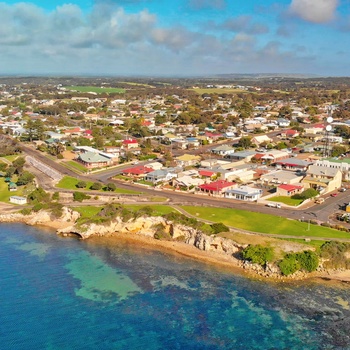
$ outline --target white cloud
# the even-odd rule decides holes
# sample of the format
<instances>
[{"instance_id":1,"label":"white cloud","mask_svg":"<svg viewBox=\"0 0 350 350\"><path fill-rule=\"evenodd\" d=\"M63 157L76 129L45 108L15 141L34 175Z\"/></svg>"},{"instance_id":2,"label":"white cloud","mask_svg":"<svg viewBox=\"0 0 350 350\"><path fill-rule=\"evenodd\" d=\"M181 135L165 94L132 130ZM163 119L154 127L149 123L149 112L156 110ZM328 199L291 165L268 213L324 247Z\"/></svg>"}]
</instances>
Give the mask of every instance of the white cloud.
<instances>
[{"instance_id":1,"label":"white cloud","mask_svg":"<svg viewBox=\"0 0 350 350\"><path fill-rule=\"evenodd\" d=\"M339 0L293 0L289 8L289 12L293 15L295 15L303 19L303 20L315 23L323 23L328 22L334 19L335 17L337 7L339 4Z\"/></svg>"}]
</instances>

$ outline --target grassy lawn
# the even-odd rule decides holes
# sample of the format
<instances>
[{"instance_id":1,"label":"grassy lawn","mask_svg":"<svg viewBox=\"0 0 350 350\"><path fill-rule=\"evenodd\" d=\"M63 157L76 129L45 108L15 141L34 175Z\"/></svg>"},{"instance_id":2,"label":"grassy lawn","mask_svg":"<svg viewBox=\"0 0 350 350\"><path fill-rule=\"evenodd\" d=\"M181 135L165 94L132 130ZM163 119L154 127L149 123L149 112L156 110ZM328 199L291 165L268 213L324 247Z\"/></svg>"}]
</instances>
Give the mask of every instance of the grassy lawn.
<instances>
[{"instance_id":1,"label":"grassy lawn","mask_svg":"<svg viewBox=\"0 0 350 350\"><path fill-rule=\"evenodd\" d=\"M65 88L69 90L72 90L80 92L85 92L104 93L124 93L125 91L125 89L117 88L107 88L92 86L66 86Z\"/></svg>"},{"instance_id":2,"label":"grassy lawn","mask_svg":"<svg viewBox=\"0 0 350 350\"><path fill-rule=\"evenodd\" d=\"M163 205L150 205L147 204L143 205L125 205L125 207L134 211L137 211L141 208L147 206L151 207L154 210L153 215L157 216L161 216L172 212L177 212L176 210L169 206Z\"/></svg>"},{"instance_id":3,"label":"grassy lawn","mask_svg":"<svg viewBox=\"0 0 350 350\"><path fill-rule=\"evenodd\" d=\"M293 199L287 196L276 196L269 199L271 201L278 202L291 206L296 206L300 205L303 201L302 199Z\"/></svg>"},{"instance_id":4,"label":"grassy lawn","mask_svg":"<svg viewBox=\"0 0 350 350\"><path fill-rule=\"evenodd\" d=\"M64 189L81 191L85 191L89 190L93 183L92 181L85 181L87 187L83 188L77 188L76 186L77 184L80 180L77 179L72 177L66 176L60 180L56 186L56 187ZM118 188L115 189L114 193L125 194L139 194L142 192L140 192ZM102 192L106 192L105 191L102 187L102 189L98 191L96 189L96 193Z\"/></svg>"},{"instance_id":5,"label":"grassy lawn","mask_svg":"<svg viewBox=\"0 0 350 350\"><path fill-rule=\"evenodd\" d=\"M22 155L11 155L7 156L1 157L8 161L12 163L15 159L21 156ZM4 163L8 164L5 160Z\"/></svg>"},{"instance_id":6,"label":"grassy lawn","mask_svg":"<svg viewBox=\"0 0 350 350\"><path fill-rule=\"evenodd\" d=\"M81 218L84 218L82 219L93 217L99 213L102 208L103 207L93 206L77 206L79 207L74 207L73 209L81 214Z\"/></svg>"},{"instance_id":7,"label":"grassy lawn","mask_svg":"<svg viewBox=\"0 0 350 350\"><path fill-rule=\"evenodd\" d=\"M224 208L201 207L183 206L182 209L199 218L209 220L215 222L221 222L226 225L254 232L266 233L270 234L300 236L334 238L343 238L350 239L350 233L311 224L308 231L308 222L301 222L272 215L251 212L247 211Z\"/></svg>"},{"instance_id":8,"label":"grassy lawn","mask_svg":"<svg viewBox=\"0 0 350 350\"><path fill-rule=\"evenodd\" d=\"M12 196L25 196L32 192L35 188L35 186L31 184L29 185L23 186L19 186L17 190L17 191L10 192L8 189L8 183L4 182L4 178L0 178L0 201L2 202L9 203L9 198ZM16 180L15 178L11 179L15 182Z\"/></svg>"},{"instance_id":9,"label":"grassy lawn","mask_svg":"<svg viewBox=\"0 0 350 350\"><path fill-rule=\"evenodd\" d=\"M62 164L73 170L78 170L80 172L85 173L89 170L81 164L77 162L73 161L64 161L66 162L62 162Z\"/></svg>"}]
</instances>

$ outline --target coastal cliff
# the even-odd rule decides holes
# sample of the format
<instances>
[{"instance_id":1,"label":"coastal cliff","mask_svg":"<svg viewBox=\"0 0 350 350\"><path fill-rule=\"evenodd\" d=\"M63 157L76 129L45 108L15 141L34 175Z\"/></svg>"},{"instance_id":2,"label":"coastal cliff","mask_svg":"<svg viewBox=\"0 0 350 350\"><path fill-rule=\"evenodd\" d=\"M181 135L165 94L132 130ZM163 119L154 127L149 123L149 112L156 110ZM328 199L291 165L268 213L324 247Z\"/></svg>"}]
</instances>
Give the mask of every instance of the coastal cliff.
<instances>
[{"instance_id":1,"label":"coastal cliff","mask_svg":"<svg viewBox=\"0 0 350 350\"><path fill-rule=\"evenodd\" d=\"M25 215L18 213L0 215L0 222L12 223L19 222L34 226L39 225L46 226L56 229L57 234L66 235L73 234L78 236L82 239L87 239L91 237L110 237L118 239L128 239L165 248L186 256L195 258L200 260L233 268L240 268L254 275L276 279L285 279L277 265L273 263L267 263L263 266L242 260L239 254L248 244L239 244L231 239L213 235L209 236L197 229L157 216L141 216L134 219L126 220L118 216L107 222L98 224L94 223L79 224L79 213L65 206L62 210L62 216L58 218L48 211L43 210L29 215ZM310 277L324 277L328 279L337 279L350 282L350 270L331 270L319 268L318 273L307 273L298 271L286 279L304 279ZM158 236L161 230L161 237Z\"/></svg>"}]
</instances>

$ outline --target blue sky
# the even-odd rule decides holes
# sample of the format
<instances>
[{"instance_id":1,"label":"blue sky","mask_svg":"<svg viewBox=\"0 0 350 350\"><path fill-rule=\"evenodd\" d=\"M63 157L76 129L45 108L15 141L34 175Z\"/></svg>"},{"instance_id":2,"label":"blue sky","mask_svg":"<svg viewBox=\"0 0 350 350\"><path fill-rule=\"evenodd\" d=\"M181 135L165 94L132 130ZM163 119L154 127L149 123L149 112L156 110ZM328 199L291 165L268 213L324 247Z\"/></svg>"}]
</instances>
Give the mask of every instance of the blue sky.
<instances>
[{"instance_id":1,"label":"blue sky","mask_svg":"<svg viewBox=\"0 0 350 350\"><path fill-rule=\"evenodd\" d=\"M38 0L30 2L0 1L0 74L5 75L19 74L145 76L190 76L232 73L281 73L316 74L324 76L350 76L350 0L151 0L60 0L50 1Z\"/></svg>"}]
</instances>

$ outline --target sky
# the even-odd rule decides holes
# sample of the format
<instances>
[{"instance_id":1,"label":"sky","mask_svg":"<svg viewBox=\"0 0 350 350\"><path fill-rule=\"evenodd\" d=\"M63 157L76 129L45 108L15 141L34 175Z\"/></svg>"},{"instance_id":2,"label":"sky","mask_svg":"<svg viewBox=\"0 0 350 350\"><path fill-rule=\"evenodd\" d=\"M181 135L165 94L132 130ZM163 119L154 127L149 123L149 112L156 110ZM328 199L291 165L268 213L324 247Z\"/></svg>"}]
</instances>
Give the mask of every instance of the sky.
<instances>
[{"instance_id":1,"label":"sky","mask_svg":"<svg viewBox=\"0 0 350 350\"><path fill-rule=\"evenodd\" d=\"M30 2L0 1L0 75L80 75L107 76L210 76L218 74L273 73L286 74L314 74L322 76L350 76L350 0L113 0L34 0Z\"/></svg>"}]
</instances>

